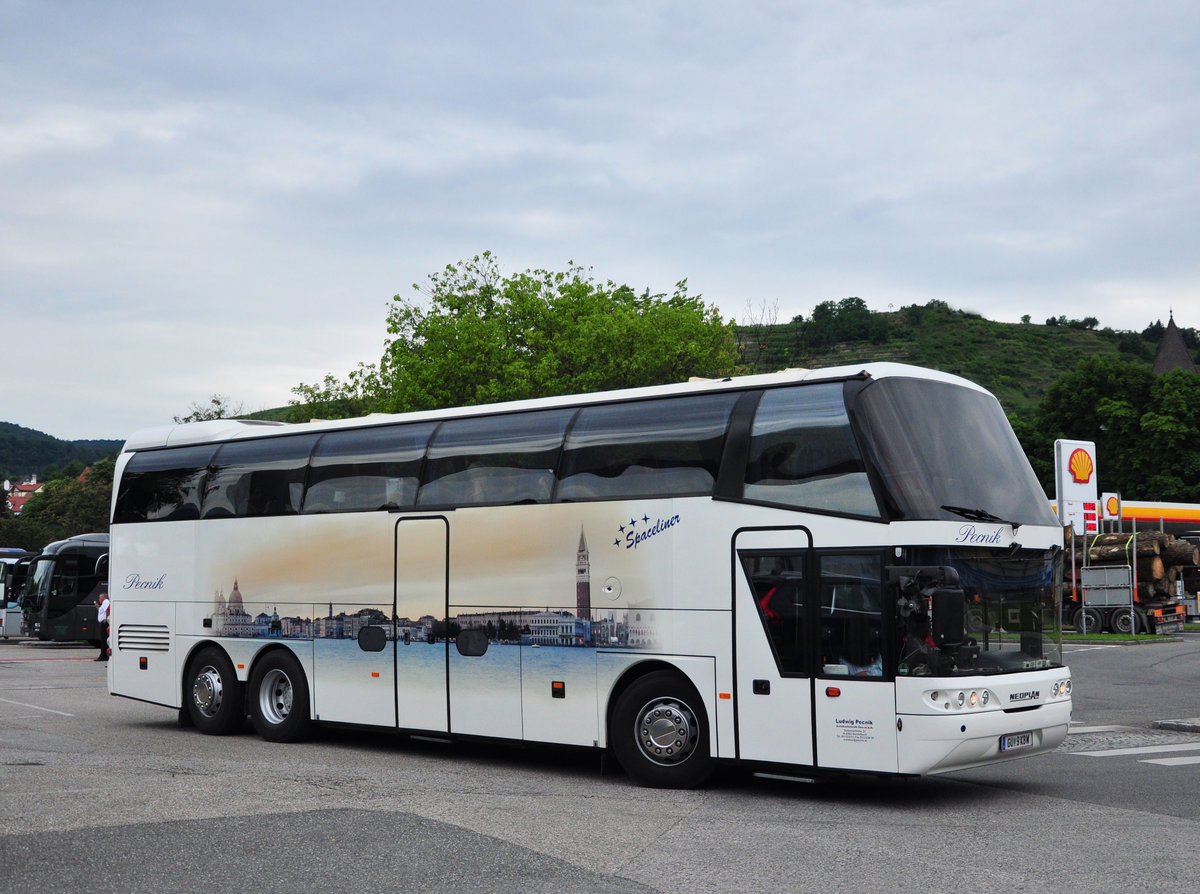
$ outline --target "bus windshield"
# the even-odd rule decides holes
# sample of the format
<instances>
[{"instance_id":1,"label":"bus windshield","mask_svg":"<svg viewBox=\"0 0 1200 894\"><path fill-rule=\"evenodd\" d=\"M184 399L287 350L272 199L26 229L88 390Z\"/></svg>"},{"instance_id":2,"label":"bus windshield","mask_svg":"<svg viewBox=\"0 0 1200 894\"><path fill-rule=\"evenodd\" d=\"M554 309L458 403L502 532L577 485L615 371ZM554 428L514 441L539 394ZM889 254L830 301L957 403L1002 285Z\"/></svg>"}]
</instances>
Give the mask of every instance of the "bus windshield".
<instances>
[{"instance_id":1,"label":"bus windshield","mask_svg":"<svg viewBox=\"0 0 1200 894\"><path fill-rule=\"evenodd\" d=\"M1002 673L1059 667L1062 663L1060 627L1056 622L1061 594L1062 552L1049 557L1042 551L1020 550L1007 554L986 550L940 547L920 547L908 551L908 558L917 560L916 568L896 568L891 576L898 590L896 608L900 647L897 664L898 676L952 676ZM945 571L940 577L929 572Z\"/></svg>"},{"instance_id":2,"label":"bus windshield","mask_svg":"<svg viewBox=\"0 0 1200 894\"><path fill-rule=\"evenodd\" d=\"M26 579L20 601L23 608L27 610L38 611L42 608L46 595L49 591L51 578L55 567L55 562L53 556L39 556L34 561Z\"/></svg>"},{"instance_id":3,"label":"bus windshield","mask_svg":"<svg viewBox=\"0 0 1200 894\"><path fill-rule=\"evenodd\" d=\"M870 383L860 392L853 406L853 418L880 475L889 515L894 519L959 520L1058 526L1048 501L996 399L989 394L945 382L907 378L887 378Z\"/></svg>"}]
</instances>

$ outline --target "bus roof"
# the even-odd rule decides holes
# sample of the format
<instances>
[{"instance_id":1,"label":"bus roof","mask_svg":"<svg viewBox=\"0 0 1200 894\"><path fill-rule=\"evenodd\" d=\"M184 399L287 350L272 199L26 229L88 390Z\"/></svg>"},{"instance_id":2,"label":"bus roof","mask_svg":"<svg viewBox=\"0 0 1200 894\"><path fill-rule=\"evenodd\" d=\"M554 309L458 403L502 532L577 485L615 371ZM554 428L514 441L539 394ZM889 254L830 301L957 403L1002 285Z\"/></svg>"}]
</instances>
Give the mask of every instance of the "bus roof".
<instances>
[{"instance_id":1,"label":"bus roof","mask_svg":"<svg viewBox=\"0 0 1200 894\"><path fill-rule=\"evenodd\" d=\"M260 437L275 434L291 434L473 416L495 415L537 409L637 400L728 390L747 390L791 384L864 378L879 379L891 377L917 378L950 383L986 393L980 386L956 375L900 363L882 362L816 369L790 369L775 373L715 379L694 379L688 382L584 394L572 394L466 407L457 407L397 414L375 414L357 418L290 423L257 420L225 419L167 425L136 431L125 443L123 452Z\"/></svg>"}]
</instances>

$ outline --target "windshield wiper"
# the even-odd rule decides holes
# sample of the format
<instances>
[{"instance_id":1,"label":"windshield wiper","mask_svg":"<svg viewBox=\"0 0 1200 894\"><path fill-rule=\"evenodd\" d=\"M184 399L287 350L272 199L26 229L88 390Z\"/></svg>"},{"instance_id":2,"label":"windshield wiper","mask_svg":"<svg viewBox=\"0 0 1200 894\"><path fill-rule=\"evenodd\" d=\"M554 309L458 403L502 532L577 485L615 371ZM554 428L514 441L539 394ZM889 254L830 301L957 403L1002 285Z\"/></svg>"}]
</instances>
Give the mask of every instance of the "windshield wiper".
<instances>
[{"instance_id":1,"label":"windshield wiper","mask_svg":"<svg viewBox=\"0 0 1200 894\"><path fill-rule=\"evenodd\" d=\"M1021 524L1001 518L983 509L975 509L950 505L943 505L939 507L973 521L990 522L1009 525L1015 534Z\"/></svg>"}]
</instances>

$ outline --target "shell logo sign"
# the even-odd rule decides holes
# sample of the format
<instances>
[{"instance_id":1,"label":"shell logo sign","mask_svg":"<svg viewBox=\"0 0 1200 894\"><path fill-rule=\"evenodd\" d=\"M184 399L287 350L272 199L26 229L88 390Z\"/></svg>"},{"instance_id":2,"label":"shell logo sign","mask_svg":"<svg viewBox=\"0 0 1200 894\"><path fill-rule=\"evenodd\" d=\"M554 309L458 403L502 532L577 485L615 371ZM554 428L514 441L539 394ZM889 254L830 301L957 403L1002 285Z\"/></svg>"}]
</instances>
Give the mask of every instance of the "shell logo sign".
<instances>
[{"instance_id":1,"label":"shell logo sign","mask_svg":"<svg viewBox=\"0 0 1200 894\"><path fill-rule=\"evenodd\" d=\"M1082 448L1076 448L1070 455L1068 462L1068 470L1071 474L1075 484L1085 484L1089 482L1095 469L1094 463L1089 452Z\"/></svg>"},{"instance_id":2,"label":"shell logo sign","mask_svg":"<svg viewBox=\"0 0 1200 894\"><path fill-rule=\"evenodd\" d=\"M1070 441L1061 439L1055 441L1055 467L1056 501L1059 518L1065 524L1071 524L1076 534L1097 533L1102 509L1099 498L1097 483L1097 465L1094 441Z\"/></svg>"},{"instance_id":3,"label":"shell logo sign","mask_svg":"<svg viewBox=\"0 0 1200 894\"><path fill-rule=\"evenodd\" d=\"M1118 518L1121 514L1121 507L1119 495L1109 493L1104 496L1104 510L1106 517L1113 518Z\"/></svg>"}]
</instances>

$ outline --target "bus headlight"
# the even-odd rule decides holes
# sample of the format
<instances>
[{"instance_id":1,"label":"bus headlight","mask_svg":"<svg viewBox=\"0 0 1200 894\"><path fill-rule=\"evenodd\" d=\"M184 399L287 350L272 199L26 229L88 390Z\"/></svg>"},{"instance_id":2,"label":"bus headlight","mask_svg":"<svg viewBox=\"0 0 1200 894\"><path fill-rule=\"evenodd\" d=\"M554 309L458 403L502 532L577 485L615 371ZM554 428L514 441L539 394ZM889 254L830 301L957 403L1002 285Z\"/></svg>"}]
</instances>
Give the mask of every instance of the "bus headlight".
<instances>
[{"instance_id":1,"label":"bus headlight","mask_svg":"<svg viewBox=\"0 0 1200 894\"><path fill-rule=\"evenodd\" d=\"M954 712L970 710L986 707L995 698L988 689L971 691L956 691L935 690L924 693L928 704L945 711Z\"/></svg>"}]
</instances>

